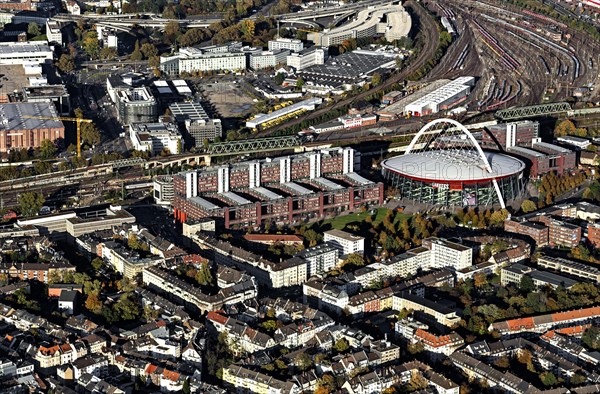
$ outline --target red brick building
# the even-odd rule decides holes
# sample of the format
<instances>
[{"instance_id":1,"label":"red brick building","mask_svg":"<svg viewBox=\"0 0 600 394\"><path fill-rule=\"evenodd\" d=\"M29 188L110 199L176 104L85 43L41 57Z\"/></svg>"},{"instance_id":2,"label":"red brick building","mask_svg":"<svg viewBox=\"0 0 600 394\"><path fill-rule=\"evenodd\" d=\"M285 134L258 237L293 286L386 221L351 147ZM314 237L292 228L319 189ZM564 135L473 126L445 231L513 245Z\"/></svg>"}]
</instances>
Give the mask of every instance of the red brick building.
<instances>
[{"instance_id":1,"label":"red brick building","mask_svg":"<svg viewBox=\"0 0 600 394\"><path fill-rule=\"evenodd\" d=\"M504 229L505 231L528 236L532 238L535 242L538 247L547 245L549 241L549 231L548 227L541 223L529 222L530 221L510 219L504 222Z\"/></svg>"},{"instance_id":2,"label":"red brick building","mask_svg":"<svg viewBox=\"0 0 600 394\"><path fill-rule=\"evenodd\" d=\"M189 219L198 219L206 217L221 218L226 228L236 227L259 226L267 222L278 223L288 223L338 213L345 210L353 210L366 205L378 205L384 202L383 184L369 181L354 172L355 164L354 150L349 148L340 148L258 161L246 162L181 173L174 177L174 188L175 196L173 204L176 219L183 222Z\"/></svg>"}]
</instances>

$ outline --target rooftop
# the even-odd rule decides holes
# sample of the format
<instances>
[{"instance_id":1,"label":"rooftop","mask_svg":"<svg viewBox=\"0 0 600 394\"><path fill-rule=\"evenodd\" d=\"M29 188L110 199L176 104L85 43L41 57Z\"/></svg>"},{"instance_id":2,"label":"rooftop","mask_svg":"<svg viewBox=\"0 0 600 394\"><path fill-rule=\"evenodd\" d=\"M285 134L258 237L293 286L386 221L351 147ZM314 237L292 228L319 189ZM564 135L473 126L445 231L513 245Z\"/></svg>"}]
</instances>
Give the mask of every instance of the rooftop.
<instances>
[{"instance_id":1,"label":"rooftop","mask_svg":"<svg viewBox=\"0 0 600 394\"><path fill-rule=\"evenodd\" d=\"M37 102L33 103L20 103L0 104L0 130L30 130L41 129L64 128L63 123L57 119L37 119L34 117L40 117L57 118L58 116L54 104L49 102Z\"/></svg>"}]
</instances>

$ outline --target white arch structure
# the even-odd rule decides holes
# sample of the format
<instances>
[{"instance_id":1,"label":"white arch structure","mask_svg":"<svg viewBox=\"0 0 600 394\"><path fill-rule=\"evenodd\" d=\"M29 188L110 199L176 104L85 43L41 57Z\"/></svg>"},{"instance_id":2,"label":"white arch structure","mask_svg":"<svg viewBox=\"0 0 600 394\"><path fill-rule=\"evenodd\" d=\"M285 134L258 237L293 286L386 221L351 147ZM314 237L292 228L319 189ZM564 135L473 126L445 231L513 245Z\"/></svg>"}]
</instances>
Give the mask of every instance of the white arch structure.
<instances>
[{"instance_id":1,"label":"white arch structure","mask_svg":"<svg viewBox=\"0 0 600 394\"><path fill-rule=\"evenodd\" d=\"M485 169L488 173L492 173L492 169L490 164L481 147L472 134L464 125L453 119L444 118L440 118L432 121L423 126L413 138L404 154L410 154L421 136L425 134L433 127L442 123L448 123L454 125L456 129L461 131L469 139L477 153ZM494 177L492 181L500 204L502 208L506 207L500 188L496 179ZM441 128L438 133L442 131Z\"/></svg>"}]
</instances>

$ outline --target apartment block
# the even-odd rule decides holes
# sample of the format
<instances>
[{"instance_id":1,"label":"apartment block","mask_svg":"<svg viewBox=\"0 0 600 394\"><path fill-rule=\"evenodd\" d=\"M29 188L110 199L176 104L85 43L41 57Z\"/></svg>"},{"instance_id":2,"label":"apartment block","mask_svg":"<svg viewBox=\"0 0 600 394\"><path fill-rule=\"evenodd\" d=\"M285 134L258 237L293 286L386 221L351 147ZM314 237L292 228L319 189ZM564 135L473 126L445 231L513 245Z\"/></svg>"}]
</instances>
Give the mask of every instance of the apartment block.
<instances>
[{"instance_id":1,"label":"apartment block","mask_svg":"<svg viewBox=\"0 0 600 394\"><path fill-rule=\"evenodd\" d=\"M548 225L549 231L549 244L552 246L562 246L570 248L576 247L581 242L581 227L568 223L557 220L550 220Z\"/></svg>"},{"instance_id":2,"label":"apartment block","mask_svg":"<svg viewBox=\"0 0 600 394\"><path fill-rule=\"evenodd\" d=\"M545 256L539 256L536 264L541 267L550 269L581 278L587 279L600 284L600 269L583 263L557 257Z\"/></svg>"},{"instance_id":3,"label":"apartment block","mask_svg":"<svg viewBox=\"0 0 600 394\"><path fill-rule=\"evenodd\" d=\"M531 222L524 219L509 219L504 222L504 231L510 232L518 234L525 235L531 237L535 242L538 247L548 245L549 239L549 229L544 225L540 223Z\"/></svg>"},{"instance_id":4,"label":"apartment block","mask_svg":"<svg viewBox=\"0 0 600 394\"><path fill-rule=\"evenodd\" d=\"M340 256L348 255L353 253L364 254L364 244L365 238L341 230L333 229L324 232L324 242L329 243L339 251Z\"/></svg>"}]
</instances>

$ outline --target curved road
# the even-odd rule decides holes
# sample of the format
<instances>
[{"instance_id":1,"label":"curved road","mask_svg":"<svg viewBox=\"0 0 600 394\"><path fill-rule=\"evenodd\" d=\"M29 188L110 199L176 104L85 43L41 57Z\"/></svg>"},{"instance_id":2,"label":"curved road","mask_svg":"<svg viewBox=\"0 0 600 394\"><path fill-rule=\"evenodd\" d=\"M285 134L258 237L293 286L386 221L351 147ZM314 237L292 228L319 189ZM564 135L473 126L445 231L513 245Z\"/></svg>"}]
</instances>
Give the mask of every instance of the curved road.
<instances>
[{"instance_id":1,"label":"curved road","mask_svg":"<svg viewBox=\"0 0 600 394\"><path fill-rule=\"evenodd\" d=\"M299 118L285 123L263 132L257 133L254 137L266 137L274 132L282 130L301 123L302 121L314 119L324 114L337 108L345 106L361 100L373 94L378 91L385 89L398 82L406 79L411 73L425 65L433 56L438 46L439 40L439 35L436 23L426 11L420 3L411 0L404 3L405 7L410 7L412 11L417 14L420 23L419 30L422 35L419 40L424 44L417 56L406 69L399 73L394 74L387 79L380 85L354 96L339 101L330 106L325 107L309 113L305 116Z\"/></svg>"}]
</instances>

